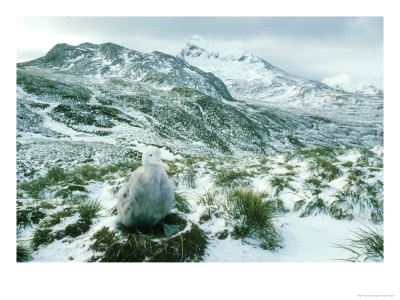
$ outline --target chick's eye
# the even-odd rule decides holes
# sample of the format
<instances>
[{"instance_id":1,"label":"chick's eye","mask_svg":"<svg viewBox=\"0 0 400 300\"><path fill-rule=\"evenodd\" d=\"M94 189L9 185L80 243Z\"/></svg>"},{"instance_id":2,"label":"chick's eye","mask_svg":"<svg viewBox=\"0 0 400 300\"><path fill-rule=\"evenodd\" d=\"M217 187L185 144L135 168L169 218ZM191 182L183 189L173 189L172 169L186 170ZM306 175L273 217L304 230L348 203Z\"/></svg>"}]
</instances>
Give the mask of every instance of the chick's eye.
<instances>
[{"instance_id":1,"label":"chick's eye","mask_svg":"<svg viewBox=\"0 0 400 300\"><path fill-rule=\"evenodd\" d=\"M149 155L152 156L152 154Z\"/></svg>"}]
</instances>

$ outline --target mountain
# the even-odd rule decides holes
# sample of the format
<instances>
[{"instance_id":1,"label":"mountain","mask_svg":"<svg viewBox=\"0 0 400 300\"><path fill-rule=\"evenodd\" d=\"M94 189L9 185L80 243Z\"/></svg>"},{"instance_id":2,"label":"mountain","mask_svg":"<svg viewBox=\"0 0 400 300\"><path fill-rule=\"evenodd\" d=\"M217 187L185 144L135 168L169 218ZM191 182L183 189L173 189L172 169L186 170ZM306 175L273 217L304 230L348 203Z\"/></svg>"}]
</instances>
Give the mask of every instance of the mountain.
<instances>
[{"instance_id":1,"label":"mountain","mask_svg":"<svg viewBox=\"0 0 400 300\"><path fill-rule=\"evenodd\" d=\"M193 66L183 59L158 52L147 54L109 43L97 45L86 43L77 46L58 44L44 56L32 61L17 64L17 121L18 171L21 180L27 175L36 176L57 161L67 169L87 161L100 164L138 154L145 145L156 145L179 155L230 155L243 156L270 153L299 148L321 146L337 147L358 145L371 148L383 140L382 121L383 105L379 102L381 98L354 94L327 94L324 100L328 105L313 106L291 109L290 105L264 105L272 101L249 101L250 95L263 95L272 93L263 83L268 73L274 81L278 73L279 81L290 84L272 88L277 94L288 95L300 89L309 97L320 90L333 91L323 84L294 77L247 53L244 58L237 53L219 53L217 57L206 58L204 51L188 48L193 55L198 52L203 61L218 62L223 80L212 73ZM248 77L242 68L246 65L251 72L258 69L259 79L252 78L253 85L248 85ZM240 89L243 96L249 94L247 100L235 99ZM225 79L230 73L235 79Z\"/></svg>"},{"instance_id":2,"label":"mountain","mask_svg":"<svg viewBox=\"0 0 400 300\"><path fill-rule=\"evenodd\" d=\"M361 94L370 95L379 96L383 96L383 90L380 89L372 85L365 85L360 89L358 90L354 93Z\"/></svg>"},{"instance_id":3,"label":"mountain","mask_svg":"<svg viewBox=\"0 0 400 300\"><path fill-rule=\"evenodd\" d=\"M189 87L197 90L215 98L220 99L233 100L223 83L211 73L207 73L182 61L172 56L156 51L150 54L141 53L112 43L106 43L98 45L88 43L84 43L77 46L73 46L65 44L57 44L43 57L29 62L17 64L19 68L33 67L68 73L80 76L88 76L100 78L109 78L116 77L129 79L136 82L156 82L158 84Z\"/></svg>"},{"instance_id":4,"label":"mountain","mask_svg":"<svg viewBox=\"0 0 400 300\"><path fill-rule=\"evenodd\" d=\"M211 72L223 81L233 97L252 103L278 105L286 107L314 107L319 108L342 104L345 97L347 103L368 102L368 98L361 99L359 95L336 89L317 81L300 78L290 74L260 58L255 56L248 52L229 48L218 47L202 37L198 35L194 35L188 42L178 55L178 57L195 66L207 72Z\"/></svg>"},{"instance_id":5,"label":"mountain","mask_svg":"<svg viewBox=\"0 0 400 300\"><path fill-rule=\"evenodd\" d=\"M158 52L147 54L109 43L97 45L85 43L77 46L58 44L44 56L29 62L17 64L17 189L16 193L17 261L145 262L152 261L329 261L333 259L351 260L343 250L330 245L340 245L351 232L366 224L382 230L383 218L383 97L334 90L322 84L294 77L247 53L243 60L230 49L210 58L199 52L205 62L220 64L212 72L192 65L183 59ZM134 170L140 166L142 153L149 145L158 146L170 167L168 175L176 187L175 206L163 223L175 229L170 236L161 228L139 234L127 230L118 224L116 201L117 194ZM265 86L268 73L280 86ZM371 251L359 255L352 251L358 260L370 259ZM372 260L383 261L383 249ZM260 76L249 82L249 74L256 73ZM298 95L303 87L304 97ZM377 238L383 239L380 230Z\"/></svg>"}]
</instances>

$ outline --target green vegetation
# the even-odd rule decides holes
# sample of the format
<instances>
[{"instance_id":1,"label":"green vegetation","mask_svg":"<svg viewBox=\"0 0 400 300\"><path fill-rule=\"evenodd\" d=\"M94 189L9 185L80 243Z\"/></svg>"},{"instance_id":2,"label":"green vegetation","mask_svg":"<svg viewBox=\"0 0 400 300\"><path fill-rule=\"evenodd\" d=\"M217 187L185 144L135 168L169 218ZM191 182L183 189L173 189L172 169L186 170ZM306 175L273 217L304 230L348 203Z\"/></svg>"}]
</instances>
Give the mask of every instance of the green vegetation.
<instances>
[{"instance_id":1,"label":"green vegetation","mask_svg":"<svg viewBox=\"0 0 400 300\"><path fill-rule=\"evenodd\" d=\"M31 241L31 246L33 250L37 250L40 245L47 245L53 242L55 238L51 233L51 229L47 228L36 228L34 232L33 237Z\"/></svg>"},{"instance_id":2,"label":"green vegetation","mask_svg":"<svg viewBox=\"0 0 400 300\"><path fill-rule=\"evenodd\" d=\"M175 206L178 210L179 211L183 213L190 213L191 211L190 206L185 196L181 193L175 192Z\"/></svg>"},{"instance_id":3,"label":"green vegetation","mask_svg":"<svg viewBox=\"0 0 400 300\"><path fill-rule=\"evenodd\" d=\"M65 198L75 190L85 191L83 185L92 180L98 181L102 181L107 175L121 171L126 171L133 172L136 168L140 166L141 162L120 162L101 168L97 168L89 165L85 165L71 172L67 173L60 167L54 167L48 171L48 173L43 177L19 185L18 188L27 192L29 196L36 198L40 198L43 194L46 188L57 185L68 185L65 191L59 191L56 195Z\"/></svg>"},{"instance_id":4,"label":"green vegetation","mask_svg":"<svg viewBox=\"0 0 400 300\"><path fill-rule=\"evenodd\" d=\"M133 119L120 111L119 109L112 107L100 105L78 104L76 105L60 104L54 108L50 114L53 119L59 122L64 123L69 126L86 125L98 127L103 128L111 128L115 126L117 122L126 123L132 126L137 126L133 121Z\"/></svg>"},{"instance_id":5,"label":"green vegetation","mask_svg":"<svg viewBox=\"0 0 400 300\"><path fill-rule=\"evenodd\" d=\"M273 251L281 247L280 245L282 239L273 221L277 215L277 211L275 210L273 205L268 204L268 202L263 201L264 195L254 191L247 187L245 188L236 188L229 191L224 205L224 209L226 213L225 218L227 225L232 226L233 230L231 234L234 237L244 239L249 238L253 239L264 249Z\"/></svg>"},{"instance_id":6,"label":"green vegetation","mask_svg":"<svg viewBox=\"0 0 400 300\"><path fill-rule=\"evenodd\" d=\"M215 185L223 187L231 187L235 185L240 185L248 183L250 181L246 178L248 177L254 175L243 169L220 168L222 169L217 169L215 173L213 175Z\"/></svg>"},{"instance_id":7,"label":"green vegetation","mask_svg":"<svg viewBox=\"0 0 400 300\"><path fill-rule=\"evenodd\" d=\"M213 214L218 214L218 208L219 208L216 197L217 197L217 192L214 190L208 190L201 196L198 195L197 202L205 208L205 210L202 215L201 218L201 222L205 222L211 219Z\"/></svg>"},{"instance_id":8,"label":"green vegetation","mask_svg":"<svg viewBox=\"0 0 400 300\"><path fill-rule=\"evenodd\" d=\"M193 159L186 159L185 167L184 171L185 177L184 175L184 180L189 187L193 188L195 187L196 171L196 167L194 163Z\"/></svg>"},{"instance_id":9,"label":"green vegetation","mask_svg":"<svg viewBox=\"0 0 400 300\"><path fill-rule=\"evenodd\" d=\"M317 157L310 161L309 171L313 172L317 172L320 177L326 180L331 181L338 178L343 175L343 173L339 168L329 161L318 157Z\"/></svg>"},{"instance_id":10,"label":"green vegetation","mask_svg":"<svg viewBox=\"0 0 400 300\"><path fill-rule=\"evenodd\" d=\"M16 258L17 262L26 262L32 259L31 252L31 250L21 243L19 243L17 244L16 253Z\"/></svg>"},{"instance_id":11,"label":"green vegetation","mask_svg":"<svg viewBox=\"0 0 400 300\"><path fill-rule=\"evenodd\" d=\"M55 206L45 201L41 201L34 204L23 205L21 202L17 201L17 228L19 229L39 223L46 215L46 210L53 209L55 208Z\"/></svg>"},{"instance_id":12,"label":"green vegetation","mask_svg":"<svg viewBox=\"0 0 400 300\"><path fill-rule=\"evenodd\" d=\"M154 239L151 235L139 235L128 231L122 230L122 235L115 231L111 231L108 227L104 227L93 235L91 239L93 242L89 248L95 252L89 261L110 262L196 262L202 260L208 243L206 235L197 225L192 223L190 230L170 236L158 237ZM175 216L173 222L166 222L170 224L176 223L187 227L186 221L182 222L185 219Z\"/></svg>"},{"instance_id":13,"label":"green vegetation","mask_svg":"<svg viewBox=\"0 0 400 300\"><path fill-rule=\"evenodd\" d=\"M321 190L329 187L329 186L321 181L318 177L314 176L305 180L304 184L311 192L314 196L320 195L319 194L323 191Z\"/></svg>"},{"instance_id":14,"label":"green vegetation","mask_svg":"<svg viewBox=\"0 0 400 300\"><path fill-rule=\"evenodd\" d=\"M79 85L73 84L69 84L58 81L46 79L46 78L36 75L29 75L19 71L17 73L17 84L22 86L23 89L28 93L33 94L38 96L47 95L60 97L63 99L68 99L76 101L86 102L91 98L92 92L88 89Z\"/></svg>"},{"instance_id":15,"label":"green vegetation","mask_svg":"<svg viewBox=\"0 0 400 300\"><path fill-rule=\"evenodd\" d=\"M44 109L49 107L50 105L51 104L44 103L34 102L30 102L29 105L33 108L37 108Z\"/></svg>"},{"instance_id":16,"label":"green vegetation","mask_svg":"<svg viewBox=\"0 0 400 300\"><path fill-rule=\"evenodd\" d=\"M350 168L353 166L353 162L349 161L347 161L347 162L342 164L343 167Z\"/></svg>"},{"instance_id":17,"label":"green vegetation","mask_svg":"<svg viewBox=\"0 0 400 300\"><path fill-rule=\"evenodd\" d=\"M277 196L278 196L283 189L287 188L293 190L295 189L288 183L293 180L291 178L284 175L273 175L269 181L270 185L275 189L274 195Z\"/></svg>"},{"instance_id":18,"label":"green vegetation","mask_svg":"<svg viewBox=\"0 0 400 300\"><path fill-rule=\"evenodd\" d=\"M351 257L343 260L353 262L367 261L371 261L378 262L383 261L384 257L384 244L383 233L382 229L378 227L374 229L373 228L365 227L356 232L353 232L355 238L349 239L349 243L340 245L335 244L336 247L344 249L351 253Z\"/></svg>"},{"instance_id":19,"label":"green vegetation","mask_svg":"<svg viewBox=\"0 0 400 300\"><path fill-rule=\"evenodd\" d=\"M294 204L294 211L296 212L298 211L305 205L306 201L305 199L303 199L296 201Z\"/></svg>"},{"instance_id":20,"label":"green vegetation","mask_svg":"<svg viewBox=\"0 0 400 300\"><path fill-rule=\"evenodd\" d=\"M328 209L324 202L320 197L317 197L311 201L308 202L303 213L300 216L300 217L304 217L312 215L314 213L315 216L318 213L325 213L329 210ZM297 206L299 207L300 206L300 202Z\"/></svg>"},{"instance_id":21,"label":"green vegetation","mask_svg":"<svg viewBox=\"0 0 400 300\"><path fill-rule=\"evenodd\" d=\"M338 154L339 154L345 150L343 149L330 147L322 146L321 147L317 147L308 149L298 149L290 151L286 153L285 154L285 162L287 162L296 158L301 159L312 159L312 160L324 158L334 160Z\"/></svg>"},{"instance_id":22,"label":"green vegetation","mask_svg":"<svg viewBox=\"0 0 400 300\"><path fill-rule=\"evenodd\" d=\"M45 218L34 231L31 246L33 250L37 250L42 245L47 245L51 243L55 240L60 240L68 236L74 238L82 234L87 232L92 224L92 219L98 216L102 207L97 200L87 202L83 202L73 206L65 207L61 210L54 213ZM79 212L80 218L75 222L66 226L65 229L54 231L53 228L55 225L59 224L65 219L71 217Z\"/></svg>"},{"instance_id":23,"label":"green vegetation","mask_svg":"<svg viewBox=\"0 0 400 300\"><path fill-rule=\"evenodd\" d=\"M82 203L78 206L78 210L82 219L86 220L90 220L98 216L98 213L101 211L102 207L99 201L98 200L95 200L91 201Z\"/></svg>"}]
</instances>

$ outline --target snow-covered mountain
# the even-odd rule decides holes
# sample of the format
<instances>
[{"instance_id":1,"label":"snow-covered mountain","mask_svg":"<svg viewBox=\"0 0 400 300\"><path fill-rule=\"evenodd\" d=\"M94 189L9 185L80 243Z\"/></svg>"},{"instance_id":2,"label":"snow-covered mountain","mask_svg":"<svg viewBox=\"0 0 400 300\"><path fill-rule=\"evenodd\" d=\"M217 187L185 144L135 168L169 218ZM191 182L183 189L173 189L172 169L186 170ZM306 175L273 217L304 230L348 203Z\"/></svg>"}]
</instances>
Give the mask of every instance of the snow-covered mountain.
<instances>
[{"instance_id":1,"label":"snow-covered mountain","mask_svg":"<svg viewBox=\"0 0 400 300\"><path fill-rule=\"evenodd\" d=\"M113 77L124 78L137 82L156 82L160 85L173 86L182 86L192 88L210 96L219 99L233 100L223 83L211 73L207 73L197 68L192 66L177 58L160 52L155 51L150 54L143 53L133 50L111 43L106 43L98 45L89 43L84 43L77 46L73 46L66 44L57 44L43 57L29 62L17 64L20 68L33 67L55 71L63 72L80 76L88 76L100 78L111 78Z\"/></svg>"},{"instance_id":2,"label":"snow-covered mountain","mask_svg":"<svg viewBox=\"0 0 400 300\"><path fill-rule=\"evenodd\" d=\"M359 94L372 95L379 96L383 96L383 90L380 89L372 85L365 85L360 89L358 89L355 93Z\"/></svg>"},{"instance_id":3,"label":"snow-covered mountain","mask_svg":"<svg viewBox=\"0 0 400 300\"><path fill-rule=\"evenodd\" d=\"M198 67L207 72L211 72L224 82L232 96L238 99L254 102L262 102L270 104L297 107L328 107L342 102L345 97L347 103L364 102L368 102L369 99L362 99L357 95L341 90L333 88L323 83L317 81L304 79L290 74L260 58L255 56L248 52L229 48L218 47L202 37L198 35L194 35L187 43L178 56L190 64Z\"/></svg>"},{"instance_id":4,"label":"snow-covered mountain","mask_svg":"<svg viewBox=\"0 0 400 300\"><path fill-rule=\"evenodd\" d=\"M190 44L187 50L210 68L215 63L213 71L221 75L228 86L214 74L193 66L180 58L157 52L146 54L109 43L98 45L87 43L76 46L58 44L43 57L17 65L17 131L21 152L20 174L31 173L24 168L25 156L39 155L38 161L51 159L49 154L50 142L55 144L54 151L58 152L58 142L62 140L66 152L73 151L77 141L87 147L91 143L104 143L108 145L99 155L127 145L152 144L167 148L184 155L227 154L243 155L281 151L296 148L319 146L359 145L372 147L382 141L382 109L381 98L355 94L332 94L334 90L320 83L294 77L260 59L245 52L226 51L218 53L209 45L200 48ZM300 109L290 109L290 96L302 102L306 97L298 99L291 94L301 91L312 101L316 100L310 96L323 90L329 92L324 99L329 106L304 106ZM243 101L230 96L240 90L245 100L274 94L284 105L263 105L271 101ZM265 86L266 79L282 85ZM85 162L85 157L80 154L76 158ZM253 74L249 84L248 73ZM29 147L22 146L22 143L30 143ZM199 43L206 43L202 40L194 39ZM287 95L289 103L283 102ZM113 157L109 155L99 161ZM225 78L230 74L233 80Z\"/></svg>"}]
</instances>

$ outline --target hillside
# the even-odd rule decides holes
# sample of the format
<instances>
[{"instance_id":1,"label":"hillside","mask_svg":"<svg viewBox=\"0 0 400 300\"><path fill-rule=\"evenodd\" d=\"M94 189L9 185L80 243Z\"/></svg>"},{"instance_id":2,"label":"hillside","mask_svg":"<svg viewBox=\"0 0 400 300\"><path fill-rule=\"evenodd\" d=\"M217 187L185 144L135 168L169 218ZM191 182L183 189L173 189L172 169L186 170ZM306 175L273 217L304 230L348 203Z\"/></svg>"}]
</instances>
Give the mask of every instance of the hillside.
<instances>
[{"instance_id":1,"label":"hillside","mask_svg":"<svg viewBox=\"0 0 400 300\"><path fill-rule=\"evenodd\" d=\"M176 58L160 52L143 53L110 43L98 45L87 43L76 46L58 44L43 57L17 65L17 240L32 251L34 261L112 261L149 260L151 255L139 247L140 256L133 257L109 250L100 240L108 240L129 252L128 244L139 238L156 249L162 246L181 249L181 257L173 251L154 260L193 261L244 261L265 260L305 261L312 259L305 248L296 254L294 248L306 245L308 233L319 239L314 227L326 224L329 234L315 249L324 253L314 258L320 261L347 257L344 249L332 250L329 243L338 243L349 236L349 229L359 228L363 222L380 227L383 221L383 96L341 91L317 82L295 77L248 53L214 50L213 46L195 37ZM141 152L150 144L162 148L162 154L172 167L169 174L176 186L176 206L171 220L182 226L179 234L159 240L149 237L139 237L120 228L116 222L115 209L115 193L133 170L140 165ZM238 223L249 212L237 211L248 196L262 210L266 209L273 218L254 232ZM190 246L187 253L176 245L180 238L187 239ZM200 247L194 247L193 239L198 239Z\"/></svg>"}]
</instances>

